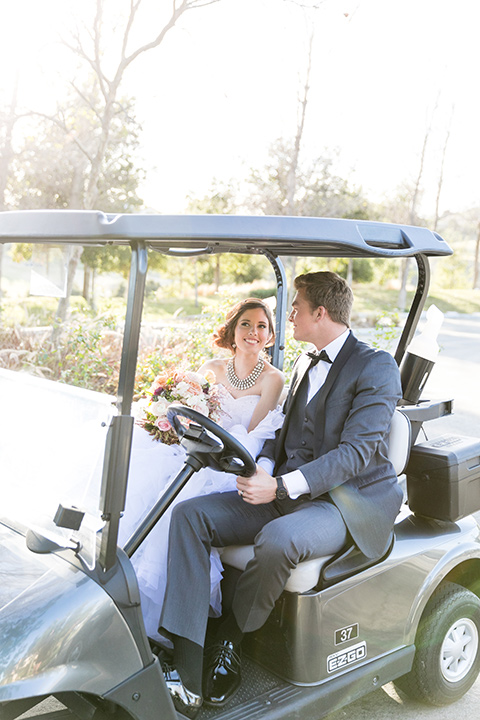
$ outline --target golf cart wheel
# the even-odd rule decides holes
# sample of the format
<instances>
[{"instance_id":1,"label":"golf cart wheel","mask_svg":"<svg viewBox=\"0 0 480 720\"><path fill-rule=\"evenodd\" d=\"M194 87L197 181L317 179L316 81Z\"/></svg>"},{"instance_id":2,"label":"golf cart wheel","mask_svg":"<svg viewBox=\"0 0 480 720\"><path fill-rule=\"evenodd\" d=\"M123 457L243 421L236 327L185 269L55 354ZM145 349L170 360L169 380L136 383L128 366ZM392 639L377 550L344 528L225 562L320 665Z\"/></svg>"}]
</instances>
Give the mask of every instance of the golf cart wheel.
<instances>
[{"instance_id":1,"label":"golf cart wheel","mask_svg":"<svg viewBox=\"0 0 480 720\"><path fill-rule=\"evenodd\" d=\"M414 699L438 706L449 704L459 699L470 689L477 677L480 670L480 599L470 591L453 583L446 583L436 590L426 607L419 626L416 639L416 653L411 671L406 675L396 680L395 684L408 695Z\"/></svg>"}]
</instances>

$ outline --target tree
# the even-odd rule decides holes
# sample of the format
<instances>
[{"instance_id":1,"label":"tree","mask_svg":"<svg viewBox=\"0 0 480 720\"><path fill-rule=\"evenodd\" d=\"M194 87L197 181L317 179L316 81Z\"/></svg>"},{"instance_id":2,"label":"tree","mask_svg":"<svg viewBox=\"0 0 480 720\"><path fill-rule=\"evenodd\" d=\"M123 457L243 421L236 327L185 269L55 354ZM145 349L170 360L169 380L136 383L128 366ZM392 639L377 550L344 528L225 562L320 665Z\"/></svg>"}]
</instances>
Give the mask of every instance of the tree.
<instances>
[{"instance_id":1,"label":"tree","mask_svg":"<svg viewBox=\"0 0 480 720\"><path fill-rule=\"evenodd\" d=\"M480 221L477 227L477 231L475 245L474 263L473 282L473 289L477 289L479 282L479 273L480 251Z\"/></svg>"},{"instance_id":2,"label":"tree","mask_svg":"<svg viewBox=\"0 0 480 720\"><path fill-rule=\"evenodd\" d=\"M98 98L98 102L92 103L89 96L85 96L81 83L72 82L72 88L84 104L84 111L93 121L95 129L90 138L92 143L86 144L79 135L72 131L68 118L60 111L50 117L50 121L64 132L64 144L72 142L79 152L81 170L84 180L78 196L78 203L73 206L94 210L102 199L102 184L105 188L110 161L115 152L115 120L126 121L130 110L123 104L120 92L122 82L126 72L135 60L143 54L160 46L169 32L184 13L216 3L221 0L173 0L168 17L160 22L156 16L149 25L154 28L151 39L132 47L132 38L142 0L129 0L126 13L123 17L119 3L106 0L96 0L94 16L91 27L78 29L65 44L93 74L93 96ZM65 319L75 273L82 250L76 246L72 251L68 268L67 297L60 300L57 316L59 320ZM112 14L112 23L104 21L109 8ZM105 29L107 25L115 27L115 34L109 33ZM118 36L119 42L116 48L114 41ZM107 44L109 53L105 53Z\"/></svg>"},{"instance_id":3,"label":"tree","mask_svg":"<svg viewBox=\"0 0 480 720\"><path fill-rule=\"evenodd\" d=\"M411 200L409 216L409 225L418 225L417 209L421 195L421 185L424 169L427 146L431 134L433 121L438 105L438 96L426 128L424 136L420 155L418 172L415 181ZM410 262L408 257L402 262L400 278L400 288L398 302L398 306L401 311L405 310L406 304L407 285Z\"/></svg>"},{"instance_id":4,"label":"tree","mask_svg":"<svg viewBox=\"0 0 480 720\"><path fill-rule=\"evenodd\" d=\"M256 169L251 172L249 180L251 191L246 201L247 207L254 212L270 215L285 215L289 213L300 216L333 217L366 219L375 213L360 189L352 187L347 180L334 172L332 158L326 155L318 157L308 165L295 160L296 150L295 143L279 139L272 145L267 163L263 169ZM289 181L289 171L295 161L296 163L296 188L294 197L289 199L291 188ZM290 294L292 294L292 285L296 270L296 258L292 257L288 264L290 275ZM347 274L353 277L355 261L347 264Z\"/></svg>"},{"instance_id":5,"label":"tree","mask_svg":"<svg viewBox=\"0 0 480 720\"><path fill-rule=\"evenodd\" d=\"M11 164L8 186L10 199L14 207L21 209L49 209L82 208L85 189L88 178L88 169L84 154L79 148L92 149L95 142L96 118L95 108L98 103L94 82L90 82L82 90L82 99L76 94L70 94L59 109L57 114L63 121L53 123L50 119L36 115L23 119L28 126L23 142L19 147ZM133 163L140 129L130 109L131 104L124 99L122 106L130 110L126 116L122 114L113 118L111 125L111 141L105 158L104 169L98 183L99 205L105 212L131 212L143 205L137 191L144 172ZM111 252L91 248L83 250L81 255L84 271L84 297L91 302L94 272L118 267L120 260L126 266L129 261L127 248L114 259ZM88 112L84 103L88 103Z\"/></svg>"},{"instance_id":6,"label":"tree","mask_svg":"<svg viewBox=\"0 0 480 720\"><path fill-rule=\"evenodd\" d=\"M441 193L443 185L445 158L450 137L451 127L453 119L454 109L453 105L452 108L449 124L447 129L443 146L439 171L439 176L437 185L437 189L433 230L436 231L437 229L439 218L439 209Z\"/></svg>"},{"instance_id":7,"label":"tree","mask_svg":"<svg viewBox=\"0 0 480 720\"><path fill-rule=\"evenodd\" d=\"M10 106L6 112L4 118L0 113L0 128L2 131L0 138L0 212L7 209L6 193L10 168L14 155L12 140L14 127L18 118L16 113L18 84L18 73L15 77ZM2 286L3 244L0 244L0 301L2 296Z\"/></svg>"},{"instance_id":8,"label":"tree","mask_svg":"<svg viewBox=\"0 0 480 720\"><path fill-rule=\"evenodd\" d=\"M222 183L214 178L207 194L202 197L196 197L189 195L187 199L187 212L197 214L235 214L237 207L237 196L238 190L232 182ZM212 258L205 257L193 259L195 286L195 304L198 305L199 264L204 265L204 278L214 282L217 293L221 284L221 260L219 255L216 255Z\"/></svg>"}]
</instances>

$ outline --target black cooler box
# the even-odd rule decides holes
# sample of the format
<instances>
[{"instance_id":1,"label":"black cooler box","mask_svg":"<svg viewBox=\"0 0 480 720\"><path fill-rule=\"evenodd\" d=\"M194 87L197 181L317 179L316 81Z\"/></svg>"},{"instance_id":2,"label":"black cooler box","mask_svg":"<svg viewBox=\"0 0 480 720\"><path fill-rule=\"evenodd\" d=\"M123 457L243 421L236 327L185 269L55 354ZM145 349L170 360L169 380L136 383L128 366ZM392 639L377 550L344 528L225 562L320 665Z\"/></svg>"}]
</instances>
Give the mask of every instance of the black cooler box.
<instances>
[{"instance_id":1,"label":"black cooler box","mask_svg":"<svg viewBox=\"0 0 480 720\"><path fill-rule=\"evenodd\" d=\"M411 451L410 459L406 469L408 500L409 507L415 514L441 520L454 522L480 509L480 440L472 437L448 435L444 435L431 441L414 445Z\"/></svg>"}]
</instances>

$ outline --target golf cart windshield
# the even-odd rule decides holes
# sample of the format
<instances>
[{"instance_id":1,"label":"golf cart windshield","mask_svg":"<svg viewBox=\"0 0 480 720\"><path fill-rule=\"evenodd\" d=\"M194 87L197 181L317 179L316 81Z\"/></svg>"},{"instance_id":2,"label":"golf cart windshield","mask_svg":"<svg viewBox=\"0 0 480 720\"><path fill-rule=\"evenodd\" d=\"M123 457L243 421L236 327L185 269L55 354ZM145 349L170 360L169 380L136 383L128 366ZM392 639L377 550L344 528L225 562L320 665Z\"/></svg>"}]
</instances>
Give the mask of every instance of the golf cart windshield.
<instances>
[{"instance_id":1,"label":"golf cart windshield","mask_svg":"<svg viewBox=\"0 0 480 720\"><path fill-rule=\"evenodd\" d=\"M0 383L0 469L2 481L1 517L28 527L50 528L61 535L69 532L56 527L53 522L59 504L81 508L88 515L85 525L97 529L102 524L99 501L106 437L111 420L116 411L114 396L81 387L88 380L87 372L94 359L89 357L95 337L91 329L78 325L75 319L77 303L72 301L72 318L66 326L67 338L60 339L59 324L55 317L59 303L65 296L69 246L36 245L32 246L4 244L2 285L4 296L1 308Z\"/></svg>"},{"instance_id":2,"label":"golf cart windshield","mask_svg":"<svg viewBox=\"0 0 480 720\"><path fill-rule=\"evenodd\" d=\"M428 291L428 256L450 255L452 251L440 236L422 228L390 225L362 221L313 218L210 216L108 215L97 212L55 211L0 212L0 240L3 244L3 291L0 360L0 470L2 478L2 506L0 515L25 524L54 528L53 521L59 503L86 511L93 529L112 522L114 543L124 502L133 422L131 416L148 258L161 254L177 258L228 253L264 256L272 267L277 287L277 341L273 353L273 364L282 366L284 349L287 285L281 257L415 258L418 269L418 288L395 355L399 363L418 321ZM85 318L91 310L75 288L83 281L92 248L104 256L90 262L94 267L113 269L104 284L112 309L101 317L102 331L93 323L85 327ZM61 303L72 279L75 283L67 321L61 315ZM113 273L121 253L131 267L119 275ZM96 390L95 380L107 374L112 382L101 382L102 392ZM69 277L73 256L77 258L76 277ZM81 308L82 323L74 323ZM114 344L118 353L109 354ZM38 353L39 343L45 354Z\"/></svg>"}]
</instances>

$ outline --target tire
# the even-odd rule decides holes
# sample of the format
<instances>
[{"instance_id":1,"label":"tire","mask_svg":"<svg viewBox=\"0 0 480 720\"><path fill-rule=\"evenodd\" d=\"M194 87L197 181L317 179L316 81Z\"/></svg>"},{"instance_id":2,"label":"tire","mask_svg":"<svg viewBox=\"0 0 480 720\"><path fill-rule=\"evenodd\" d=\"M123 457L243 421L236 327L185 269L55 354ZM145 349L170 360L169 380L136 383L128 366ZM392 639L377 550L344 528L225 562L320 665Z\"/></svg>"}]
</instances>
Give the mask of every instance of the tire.
<instances>
[{"instance_id":1,"label":"tire","mask_svg":"<svg viewBox=\"0 0 480 720\"><path fill-rule=\"evenodd\" d=\"M408 674L395 680L395 685L413 699L437 706L446 705L460 699L472 686L480 671L480 599L470 591L453 583L445 583L436 590L427 604L418 629L416 639L416 651L412 668Z\"/></svg>"}]
</instances>

